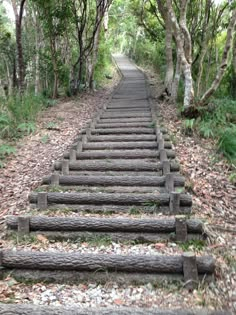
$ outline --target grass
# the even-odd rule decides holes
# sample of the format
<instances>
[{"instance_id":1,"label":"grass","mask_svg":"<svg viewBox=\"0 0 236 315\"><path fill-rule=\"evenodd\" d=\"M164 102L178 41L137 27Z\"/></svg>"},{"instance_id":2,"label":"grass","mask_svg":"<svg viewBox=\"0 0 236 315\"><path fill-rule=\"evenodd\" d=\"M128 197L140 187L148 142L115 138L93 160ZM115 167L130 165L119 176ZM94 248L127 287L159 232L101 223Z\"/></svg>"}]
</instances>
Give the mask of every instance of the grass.
<instances>
[{"instance_id":1,"label":"grass","mask_svg":"<svg viewBox=\"0 0 236 315\"><path fill-rule=\"evenodd\" d=\"M203 249L205 245L205 241L203 240L192 240L188 241L184 243L180 243L179 246L185 251L190 251L188 250L195 251L199 251Z\"/></svg>"},{"instance_id":2,"label":"grass","mask_svg":"<svg viewBox=\"0 0 236 315\"><path fill-rule=\"evenodd\" d=\"M235 164L236 162L236 101L232 100L228 98L222 99L214 99L211 104L208 108L208 110L203 109L201 113L201 117L197 119L194 123L194 128L196 127L200 135L205 138L212 138L217 140L217 146L218 152L222 154L230 163Z\"/></svg>"}]
</instances>

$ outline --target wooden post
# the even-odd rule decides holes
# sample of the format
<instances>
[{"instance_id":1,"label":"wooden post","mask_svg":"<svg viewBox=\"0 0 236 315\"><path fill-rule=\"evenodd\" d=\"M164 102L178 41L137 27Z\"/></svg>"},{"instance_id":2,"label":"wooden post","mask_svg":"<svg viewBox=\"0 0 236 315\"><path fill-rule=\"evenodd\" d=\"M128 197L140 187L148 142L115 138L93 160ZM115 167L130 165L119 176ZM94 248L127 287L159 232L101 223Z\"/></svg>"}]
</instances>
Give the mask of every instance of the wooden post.
<instances>
[{"instance_id":1,"label":"wooden post","mask_svg":"<svg viewBox=\"0 0 236 315\"><path fill-rule=\"evenodd\" d=\"M17 220L18 220L18 233L20 233L22 235L29 234L30 230L30 217L24 216L19 216Z\"/></svg>"},{"instance_id":2,"label":"wooden post","mask_svg":"<svg viewBox=\"0 0 236 315\"><path fill-rule=\"evenodd\" d=\"M170 195L170 202L169 206L170 208L170 212L174 214L178 214L180 209L180 193L178 192L171 192Z\"/></svg>"},{"instance_id":3,"label":"wooden post","mask_svg":"<svg viewBox=\"0 0 236 315\"><path fill-rule=\"evenodd\" d=\"M63 160L62 163L62 175L69 175L69 160Z\"/></svg>"},{"instance_id":4,"label":"wooden post","mask_svg":"<svg viewBox=\"0 0 236 315\"><path fill-rule=\"evenodd\" d=\"M76 161L76 151L74 149L70 149L69 153L69 157L70 161Z\"/></svg>"},{"instance_id":5,"label":"wooden post","mask_svg":"<svg viewBox=\"0 0 236 315\"><path fill-rule=\"evenodd\" d=\"M173 192L174 190L174 174L172 173L167 173L165 177L166 177L165 183L165 187L168 193Z\"/></svg>"},{"instance_id":6,"label":"wooden post","mask_svg":"<svg viewBox=\"0 0 236 315\"><path fill-rule=\"evenodd\" d=\"M91 136L91 129L89 128L87 129L86 130L86 136L88 140Z\"/></svg>"},{"instance_id":7,"label":"wooden post","mask_svg":"<svg viewBox=\"0 0 236 315\"><path fill-rule=\"evenodd\" d=\"M196 256L194 253L190 252L187 252L182 255L183 259L183 269L185 285L186 288L191 291L197 287L198 285L199 278L198 277L198 272L196 260Z\"/></svg>"},{"instance_id":8,"label":"wooden post","mask_svg":"<svg viewBox=\"0 0 236 315\"><path fill-rule=\"evenodd\" d=\"M164 139L162 138L160 139L158 139L158 149L160 150L164 149Z\"/></svg>"},{"instance_id":9,"label":"wooden post","mask_svg":"<svg viewBox=\"0 0 236 315\"><path fill-rule=\"evenodd\" d=\"M165 175L171 172L171 165L169 161L168 160L164 160L162 163L162 171L163 175Z\"/></svg>"},{"instance_id":10,"label":"wooden post","mask_svg":"<svg viewBox=\"0 0 236 315\"><path fill-rule=\"evenodd\" d=\"M165 149L161 149L160 151L159 149L159 158L161 162L169 160L167 158L167 153Z\"/></svg>"},{"instance_id":11,"label":"wooden post","mask_svg":"<svg viewBox=\"0 0 236 315\"><path fill-rule=\"evenodd\" d=\"M47 192L39 192L37 198L37 205L40 210L46 210L48 205L47 202L47 194L48 196Z\"/></svg>"},{"instance_id":12,"label":"wooden post","mask_svg":"<svg viewBox=\"0 0 236 315\"><path fill-rule=\"evenodd\" d=\"M186 242L187 240L187 235L188 231L187 230L187 226L186 217L183 215L179 215L175 217L175 221L176 235L176 241L182 242Z\"/></svg>"},{"instance_id":13,"label":"wooden post","mask_svg":"<svg viewBox=\"0 0 236 315\"><path fill-rule=\"evenodd\" d=\"M60 178L59 174L55 174L55 173L51 175L51 180L50 185L53 186L58 186L59 184L60 179L58 178Z\"/></svg>"},{"instance_id":14,"label":"wooden post","mask_svg":"<svg viewBox=\"0 0 236 315\"><path fill-rule=\"evenodd\" d=\"M76 147L76 151L79 153L83 151L83 145L82 141L79 141Z\"/></svg>"},{"instance_id":15,"label":"wooden post","mask_svg":"<svg viewBox=\"0 0 236 315\"><path fill-rule=\"evenodd\" d=\"M88 136L84 135L82 137L82 145L85 146L83 145L87 143L87 137Z\"/></svg>"}]
</instances>

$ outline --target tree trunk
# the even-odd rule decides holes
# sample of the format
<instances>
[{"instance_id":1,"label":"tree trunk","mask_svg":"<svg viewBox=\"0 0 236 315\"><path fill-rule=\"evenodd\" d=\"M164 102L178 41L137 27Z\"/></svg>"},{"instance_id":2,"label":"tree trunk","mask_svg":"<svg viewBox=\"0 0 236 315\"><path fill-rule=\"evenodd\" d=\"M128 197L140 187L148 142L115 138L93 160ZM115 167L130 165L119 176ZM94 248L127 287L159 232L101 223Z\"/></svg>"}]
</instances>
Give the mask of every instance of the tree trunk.
<instances>
[{"instance_id":1,"label":"tree trunk","mask_svg":"<svg viewBox=\"0 0 236 315\"><path fill-rule=\"evenodd\" d=\"M236 35L235 33L234 40L233 50L232 63L233 68L232 70L233 74L232 75L232 88L231 86L232 91L232 95L235 100L236 98Z\"/></svg>"},{"instance_id":2,"label":"tree trunk","mask_svg":"<svg viewBox=\"0 0 236 315\"><path fill-rule=\"evenodd\" d=\"M181 59L179 54L177 50L177 59L176 63L174 79L171 88L171 99L174 104L176 104L177 100L179 84L180 79L181 75Z\"/></svg>"},{"instance_id":3,"label":"tree trunk","mask_svg":"<svg viewBox=\"0 0 236 315\"><path fill-rule=\"evenodd\" d=\"M20 90L21 93L23 93L25 88L25 69L23 53L22 40L22 22L24 7L26 0L21 0L19 14L17 8L17 4L15 0L11 0L14 13L15 17L16 37L17 55L18 67L18 86Z\"/></svg>"},{"instance_id":4,"label":"tree trunk","mask_svg":"<svg viewBox=\"0 0 236 315\"><path fill-rule=\"evenodd\" d=\"M169 96L171 93L171 89L173 80L174 70L173 62L172 45L172 31L171 20L169 14L167 14L167 16L165 26L166 27L165 31L165 35L166 55L166 66L167 66L165 78L165 90Z\"/></svg>"},{"instance_id":5,"label":"tree trunk","mask_svg":"<svg viewBox=\"0 0 236 315\"><path fill-rule=\"evenodd\" d=\"M226 41L222 57L222 60L219 68L218 69L216 76L210 87L201 98L198 104L199 105L201 106L206 104L207 100L212 96L219 86L228 67L229 55L229 53L233 43L233 36L236 23L236 9L234 9L232 13L231 19L229 25L228 25Z\"/></svg>"},{"instance_id":6,"label":"tree trunk","mask_svg":"<svg viewBox=\"0 0 236 315\"><path fill-rule=\"evenodd\" d=\"M173 31L175 37L177 49L177 54L179 54L181 61L181 66L184 76L185 80L184 101L184 107L185 109L191 106L194 96L193 82L191 70L191 43L186 31L182 32L181 29L186 28L185 22L186 16L185 18L186 11L187 1L184 1L185 5L181 5L181 16L182 14L181 28L178 22L174 11L172 5L172 0L167 0L167 9L171 19ZM184 48L185 46L185 41L188 48Z\"/></svg>"},{"instance_id":7,"label":"tree trunk","mask_svg":"<svg viewBox=\"0 0 236 315\"><path fill-rule=\"evenodd\" d=\"M53 85L53 91L52 98L56 99L58 96L58 70L56 54L56 46L55 39L51 37L50 40L51 55L53 67L54 80Z\"/></svg>"},{"instance_id":8,"label":"tree trunk","mask_svg":"<svg viewBox=\"0 0 236 315\"><path fill-rule=\"evenodd\" d=\"M93 49L91 55L88 59L88 85L90 90L94 90L95 87L94 82L94 75L97 58L99 46L99 41L101 29L102 24L100 23L97 29L94 39Z\"/></svg>"}]
</instances>

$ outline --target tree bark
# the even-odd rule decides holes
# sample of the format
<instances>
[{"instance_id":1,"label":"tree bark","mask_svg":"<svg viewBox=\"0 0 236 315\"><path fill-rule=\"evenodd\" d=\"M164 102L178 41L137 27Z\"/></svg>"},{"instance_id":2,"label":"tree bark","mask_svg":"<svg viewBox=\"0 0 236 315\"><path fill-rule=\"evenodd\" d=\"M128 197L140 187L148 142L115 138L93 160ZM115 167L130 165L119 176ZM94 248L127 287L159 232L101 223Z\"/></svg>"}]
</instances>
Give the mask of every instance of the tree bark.
<instances>
[{"instance_id":1,"label":"tree bark","mask_svg":"<svg viewBox=\"0 0 236 315\"><path fill-rule=\"evenodd\" d=\"M115 176L117 177L111 176L59 176L59 185L82 185L87 186L91 185L114 186L147 186L156 187L165 186L166 180L165 176L159 177L161 176L151 176L153 177L143 176L136 177L130 176ZM184 177L180 176L174 176L174 186L184 186ZM51 184L51 177L45 177L42 184Z\"/></svg>"},{"instance_id":2,"label":"tree bark","mask_svg":"<svg viewBox=\"0 0 236 315\"><path fill-rule=\"evenodd\" d=\"M102 308L90 309L74 307L59 307L43 306L22 304L0 304L0 313L3 315L44 315L106 315L134 315L132 314L141 315L147 315L147 310L139 308L134 307L128 308ZM214 310L215 311L203 309L205 310L183 310L179 309L167 310L160 310L156 308L154 309L148 308L148 315L231 315L231 313L223 310L220 311Z\"/></svg>"},{"instance_id":3,"label":"tree bark","mask_svg":"<svg viewBox=\"0 0 236 315\"><path fill-rule=\"evenodd\" d=\"M203 95L198 103L199 106L202 106L206 104L208 99L212 96L219 86L225 74L229 64L229 56L230 50L232 47L233 42L233 38L236 22L236 9L232 10L232 14L228 27L227 31L227 35L224 49L220 66L218 69L216 76L209 89Z\"/></svg>"},{"instance_id":4,"label":"tree bark","mask_svg":"<svg viewBox=\"0 0 236 315\"><path fill-rule=\"evenodd\" d=\"M154 134L154 129L149 127L145 128L138 128L127 126L127 128L121 128L118 126L119 127L108 129L110 128L101 128L100 130L99 126L96 127L99 127L93 130L92 129L92 134L106 135L113 134L113 135L126 134L147 134L147 135ZM150 127L150 122L149 125Z\"/></svg>"},{"instance_id":5,"label":"tree bark","mask_svg":"<svg viewBox=\"0 0 236 315\"><path fill-rule=\"evenodd\" d=\"M153 193L139 194L121 194L115 193L111 194L107 193L47 193L47 200L49 204L83 204L118 205L142 205L150 203L151 206L156 204L157 206L166 205L168 206L170 201L170 194L165 193L157 195ZM180 196L180 206L187 207L192 205L192 199L190 195L182 194ZM29 201L32 203L36 203L38 200L38 193L31 193L29 196Z\"/></svg>"},{"instance_id":6,"label":"tree bark","mask_svg":"<svg viewBox=\"0 0 236 315\"><path fill-rule=\"evenodd\" d=\"M47 270L88 271L92 272L102 270L120 272L126 272L159 273L176 274L174 273L183 274L183 260L182 256L171 256L157 255L153 256L149 255L118 255L88 254L66 253L43 252L21 251L2 250L1 252L1 256L2 267L7 268L28 269ZM197 269L199 274L212 274L215 269L215 260L210 256L197 257Z\"/></svg>"},{"instance_id":7,"label":"tree bark","mask_svg":"<svg viewBox=\"0 0 236 315\"><path fill-rule=\"evenodd\" d=\"M15 17L16 37L17 53L18 76L18 83L20 92L23 93L25 88L25 68L23 52L22 41L22 21L24 9L24 7L26 0L21 0L20 3L20 7L19 12L18 14L17 4L15 0L11 0L14 13Z\"/></svg>"},{"instance_id":8,"label":"tree bark","mask_svg":"<svg viewBox=\"0 0 236 315\"><path fill-rule=\"evenodd\" d=\"M157 233L171 233L176 231L176 224L175 219L138 219L104 218L92 218L62 217L32 216L34 217L29 217L30 221L30 231L89 231L112 232L134 232ZM188 233L203 233L203 224L200 220L196 219L190 219L186 221ZM7 227L13 229L17 229L18 225L18 217L14 216L8 216L6 219Z\"/></svg>"},{"instance_id":9,"label":"tree bark","mask_svg":"<svg viewBox=\"0 0 236 315\"><path fill-rule=\"evenodd\" d=\"M233 50L232 63L233 68L232 70L233 74L232 75L232 95L235 100L236 98L236 35L235 33L234 38Z\"/></svg>"},{"instance_id":10,"label":"tree bark","mask_svg":"<svg viewBox=\"0 0 236 315\"><path fill-rule=\"evenodd\" d=\"M102 160L95 161L87 160L89 161L84 160L72 162L68 162L69 164L69 170L74 171L86 170L87 171L97 171L95 170L104 171L155 171L162 170L163 166L162 163L156 162L145 162L142 160L136 160L135 163L132 161L127 160L123 159L125 160L112 160L107 162ZM176 163L171 163L171 171L178 171L180 166ZM61 170L62 168L62 162L56 162L54 165L55 170Z\"/></svg>"},{"instance_id":11,"label":"tree bark","mask_svg":"<svg viewBox=\"0 0 236 315\"><path fill-rule=\"evenodd\" d=\"M181 60L179 52L177 50L177 57L175 71L174 79L173 80L171 90L171 99L174 104L176 104L177 100L178 94L179 83L181 75Z\"/></svg>"},{"instance_id":12,"label":"tree bark","mask_svg":"<svg viewBox=\"0 0 236 315\"><path fill-rule=\"evenodd\" d=\"M90 142L85 144L84 143L83 148L86 150L90 150L115 149L154 149L152 150L158 149L158 145L157 142L120 142L114 143L116 142L92 143ZM164 144L164 148L167 149L172 149L172 146L170 142L165 142Z\"/></svg>"},{"instance_id":13,"label":"tree bark","mask_svg":"<svg viewBox=\"0 0 236 315\"><path fill-rule=\"evenodd\" d=\"M167 9L169 14L171 18L173 33L174 34L177 48L177 54L179 54L181 61L181 65L185 80L184 103L183 105L185 109L191 106L194 96L193 82L191 70L191 43L189 38L185 21L186 19L186 9L188 1L183 1L181 8L181 21L178 23L175 13L173 9L171 0L167 0ZM184 47L186 42L186 48Z\"/></svg>"}]
</instances>

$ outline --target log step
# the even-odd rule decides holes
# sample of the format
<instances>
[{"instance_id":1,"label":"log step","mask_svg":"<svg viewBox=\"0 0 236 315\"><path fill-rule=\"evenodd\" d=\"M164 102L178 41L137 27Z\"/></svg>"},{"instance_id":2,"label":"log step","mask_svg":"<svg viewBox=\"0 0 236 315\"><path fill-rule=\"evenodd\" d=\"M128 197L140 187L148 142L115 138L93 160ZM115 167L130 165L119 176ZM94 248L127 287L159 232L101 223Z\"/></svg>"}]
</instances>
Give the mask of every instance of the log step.
<instances>
[{"instance_id":1,"label":"log step","mask_svg":"<svg viewBox=\"0 0 236 315\"><path fill-rule=\"evenodd\" d=\"M174 255L170 256L164 255L112 255L94 254L64 253L50 252L52 251L40 252L17 250L3 250L0 252L1 260L1 266L2 272L6 271L9 275L9 271L17 269L32 270L33 272L36 270L59 271L77 271L84 272L99 273L114 272L119 274L119 272L132 273L151 273L154 277L160 273L169 274L177 274L186 277L187 269L184 264L187 260L185 254L181 255ZM195 266L198 275L213 275L215 268L215 259L211 256L195 257Z\"/></svg>"},{"instance_id":2,"label":"log step","mask_svg":"<svg viewBox=\"0 0 236 315\"><path fill-rule=\"evenodd\" d=\"M10 230L16 230L22 235L26 235L32 232L39 233L46 232L50 239L55 238L62 240L66 237L79 239L85 237L92 239L99 237L109 237L112 241L135 240L145 242L154 242L168 239L174 241L186 241L190 239L200 239L204 237L203 222L197 219L189 219L187 220L185 216L179 216L175 218L165 219L157 219L153 218L149 219L134 219L114 218L60 217L36 216L8 216L6 219L7 228ZM57 232L55 233L48 233L50 232ZM183 226L185 227L183 232Z\"/></svg>"},{"instance_id":3,"label":"log step","mask_svg":"<svg viewBox=\"0 0 236 315\"><path fill-rule=\"evenodd\" d=\"M79 185L88 186L131 186L164 187L166 184L166 176L107 176L63 176L57 175L56 181L58 181L58 185L73 186ZM173 179L174 186L183 187L184 185L184 177L175 175ZM43 178L43 184L51 184L54 179L55 181L55 175L51 176Z\"/></svg>"},{"instance_id":4,"label":"log step","mask_svg":"<svg viewBox=\"0 0 236 315\"><path fill-rule=\"evenodd\" d=\"M124 135L129 134L139 134L144 135L149 134L154 135L154 129L152 128L143 128L137 127L139 128L112 128L98 129L100 128L92 129L91 132L93 134L98 134L102 135L111 134L120 134ZM125 142L125 139L124 140Z\"/></svg>"},{"instance_id":5,"label":"log step","mask_svg":"<svg viewBox=\"0 0 236 315\"><path fill-rule=\"evenodd\" d=\"M99 123L99 121L96 125L97 130L98 129L113 128L131 128L136 127L140 128L144 127L146 128L150 128L152 127L152 123L148 122L139 122L121 123L117 122L109 124L105 123Z\"/></svg>"},{"instance_id":6,"label":"log step","mask_svg":"<svg viewBox=\"0 0 236 315\"><path fill-rule=\"evenodd\" d=\"M158 149L158 143L153 141L154 142L144 142L146 141L140 142L133 142L129 141L131 142L110 142L90 143L86 143L83 145L83 149L86 150L92 150L111 149L155 149L153 150ZM167 149L171 149L172 147L171 143L169 142L165 142L164 144L164 148Z\"/></svg>"},{"instance_id":7,"label":"log step","mask_svg":"<svg viewBox=\"0 0 236 315\"><path fill-rule=\"evenodd\" d=\"M136 232L159 233L167 233L176 232L176 221L180 216L175 218L159 219L151 218L143 219L121 218L106 218L84 217L59 217L37 216L6 216L6 222L8 229L17 229L23 219L28 221L30 231L78 231L123 232ZM186 219L187 233L203 233L203 224L201 220L197 219Z\"/></svg>"},{"instance_id":8,"label":"log step","mask_svg":"<svg viewBox=\"0 0 236 315\"><path fill-rule=\"evenodd\" d=\"M98 135L100 136L94 135L90 137L89 136L89 141L92 142L114 142L131 141L156 141L157 139L156 135L145 135L147 134L138 135L134 134L136 135ZM168 140L170 139L168 138L167 138Z\"/></svg>"},{"instance_id":9,"label":"log step","mask_svg":"<svg viewBox=\"0 0 236 315\"><path fill-rule=\"evenodd\" d=\"M170 193L157 194L153 193L139 194L133 194L125 193L121 194L115 193L69 193L44 192L40 193L30 193L29 198L30 203L37 203L40 208L41 204L41 200L44 208L50 204L61 204L76 205L80 204L84 205L88 204L93 205L132 205L130 206L139 205L149 205L151 206L156 205L157 207L162 206L169 206L174 212L178 213L181 211L181 207L191 207L192 203L192 199L190 195L177 193ZM173 205L173 200L176 202Z\"/></svg>"},{"instance_id":10,"label":"log step","mask_svg":"<svg viewBox=\"0 0 236 315\"><path fill-rule=\"evenodd\" d=\"M151 113L147 113L131 112L120 113L118 110L117 112L111 113L109 113L105 112L101 114L100 118L102 119L107 118L105 119L109 119L116 118L114 119L123 118L150 118L151 120Z\"/></svg>"},{"instance_id":11,"label":"log step","mask_svg":"<svg viewBox=\"0 0 236 315\"><path fill-rule=\"evenodd\" d=\"M94 159L92 160L101 159L132 159L159 158L160 154L160 152L156 150L113 150L111 151L107 150L103 150L89 151L87 150L83 152L77 152L75 157L79 160ZM169 158L175 158L175 152L171 150L166 150L167 156ZM64 154L64 159L69 159L69 152L68 152Z\"/></svg>"},{"instance_id":12,"label":"log step","mask_svg":"<svg viewBox=\"0 0 236 315\"><path fill-rule=\"evenodd\" d=\"M98 170L99 171L157 171L163 169L163 163L159 163L154 160L135 160L135 164L132 160L125 160L119 159L121 160L104 160L106 161L100 160L95 161L89 160L85 160L70 162L66 160L63 162L54 162L54 170L62 170L64 166L68 168L69 171L82 171L80 170L94 171ZM179 171L179 165L172 162L170 165L170 170L174 172ZM65 165L66 162L69 165Z\"/></svg>"},{"instance_id":13,"label":"log step","mask_svg":"<svg viewBox=\"0 0 236 315\"><path fill-rule=\"evenodd\" d=\"M136 117L122 118L110 117L104 118L100 117L99 122L102 123L128 123L135 122L133 123L142 122L147 122L151 124L153 122L151 117Z\"/></svg>"},{"instance_id":14,"label":"log step","mask_svg":"<svg viewBox=\"0 0 236 315\"><path fill-rule=\"evenodd\" d=\"M133 108L128 107L124 107L116 108L118 107L112 108L114 107L110 107L106 109L106 113L117 113L117 112L121 113L132 112L136 113L137 112L146 113L150 113L150 108L148 107L144 108L146 107L131 107Z\"/></svg>"},{"instance_id":15,"label":"log step","mask_svg":"<svg viewBox=\"0 0 236 315\"><path fill-rule=\"evenodd\" d=\"M5 315L13 314L16 315L44 315L93 315L135 315L147 315L147 310L142 308L122 308L90 308L68 307L57 307L36 305L22 304L23 305L15 304L0 304L0 314ZM148 308L148 314L151 315L233 315L230 312L222 310L192 310L176 309L168 310L153 308Z\"/></svg>"}]
</instances>

